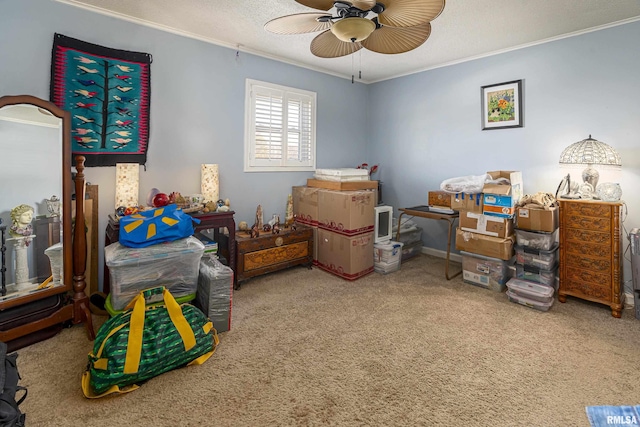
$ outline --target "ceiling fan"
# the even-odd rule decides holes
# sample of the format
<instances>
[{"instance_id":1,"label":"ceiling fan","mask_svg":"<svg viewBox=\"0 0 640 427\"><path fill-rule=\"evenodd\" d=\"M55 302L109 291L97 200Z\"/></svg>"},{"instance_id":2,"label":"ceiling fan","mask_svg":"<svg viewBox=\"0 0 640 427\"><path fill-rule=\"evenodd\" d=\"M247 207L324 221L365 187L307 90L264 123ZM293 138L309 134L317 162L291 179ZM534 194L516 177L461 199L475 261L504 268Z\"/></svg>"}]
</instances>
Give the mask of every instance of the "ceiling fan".
<instances>
[{"instance_id":1,"label":"ceiling fan","mask_svg":"<svg viewBox=\"0 0 640 427\"><path fill-rule=\"evenodd\" d=\"M445 5L445 0L359 0L345 1L323 0L294 0L298 3L318 10L327 11L334 9L334 13L313 12L293 14L273 19L265 24L265 29L273 33L287 35L324 31L311 41L311 52L318 57L327 58L339 57L351 54L363 48L379 53L394 54L410 51L423 44L431 33L431 21L441 14Z\"/></svg>"}]
</instances>

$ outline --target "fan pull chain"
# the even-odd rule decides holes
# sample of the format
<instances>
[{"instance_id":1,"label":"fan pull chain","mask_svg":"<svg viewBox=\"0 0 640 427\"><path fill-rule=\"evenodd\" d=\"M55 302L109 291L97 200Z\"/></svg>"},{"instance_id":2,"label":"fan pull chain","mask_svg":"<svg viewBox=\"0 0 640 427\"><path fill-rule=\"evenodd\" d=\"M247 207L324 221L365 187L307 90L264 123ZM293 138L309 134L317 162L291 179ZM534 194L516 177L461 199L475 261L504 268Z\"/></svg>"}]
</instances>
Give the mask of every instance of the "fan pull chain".
<instances>
[{"instance_id":1,"label":"fan pull chain","mask_svg":"<svg viewBox=\"0 0 640 427\"><path fill-rule=\"evenodd\" d=\"M352 62L351 66L352 70L351 83L354 84L354 61L353 54L351 57L352 61L350 62Z\"/></svg>"},{"instance_id":2,"label":"fan pull chain","mask_svg":"<svg viewBox=\"0 0 640 427\"><path fill-rule=\"evenodd\" d=\"M359 80L362 80L361 62L362 49L359 52Z\"/></svg>"}]
</instances>

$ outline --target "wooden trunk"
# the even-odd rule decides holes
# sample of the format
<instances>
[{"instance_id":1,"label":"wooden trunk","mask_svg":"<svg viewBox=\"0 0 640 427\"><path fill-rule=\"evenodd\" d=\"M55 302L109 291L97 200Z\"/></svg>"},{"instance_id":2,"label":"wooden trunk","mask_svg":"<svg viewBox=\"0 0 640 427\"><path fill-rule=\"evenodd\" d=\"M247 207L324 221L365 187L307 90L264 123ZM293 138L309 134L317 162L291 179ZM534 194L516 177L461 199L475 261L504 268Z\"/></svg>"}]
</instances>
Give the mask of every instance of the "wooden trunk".
<instances>
[{"instance_id":1,"label":"wooden trunk","mask_svg":"<svg viewBox=\"0 0 640 427\"><path fill-rule=\"evenodd\" d=\"M237 282L239 287L240 282L253 277L298 265L305 264L311 267L313 260L313 229L296 223L296 229L287 228L282 230L277 234L261 231L259 237L251 238L247 232L240 231L236 232L237 268Z\"/></svg>"}]
</instances>

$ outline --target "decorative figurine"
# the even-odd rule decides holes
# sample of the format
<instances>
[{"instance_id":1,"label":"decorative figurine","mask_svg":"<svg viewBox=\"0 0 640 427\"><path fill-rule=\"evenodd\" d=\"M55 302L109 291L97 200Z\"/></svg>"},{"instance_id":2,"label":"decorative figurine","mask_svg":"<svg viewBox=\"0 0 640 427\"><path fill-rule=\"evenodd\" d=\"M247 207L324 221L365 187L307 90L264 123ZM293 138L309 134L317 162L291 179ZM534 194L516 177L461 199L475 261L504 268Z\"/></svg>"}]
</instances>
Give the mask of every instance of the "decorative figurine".
<instances>
[{"instance_id":1,"label":"decorative figurine","mask_svg":"<svg viewBox=\"0 0 640 427\"><path fill-rule=\"evenodd\" d=\"M289 194L287 200L287 204L285 214L285 222L284 226L289 227L293 224L294 220L293 207L293 201L292 196L293 195Z\"/></svg>"},{"instance_id":2,"label":"decorative figurine","mask_svg":"<svg viewBox=\"0 0 640 427\"><path fill-rule=\"evenodd\" d=\"M258 205L256 212L256 219L255 223L259 229L262 228L263 224L263 213L261 205Z\"/></svg>"},{"instance_id":3,"label":"decorative figurine","mask_svg":"<svg viewBox=\"0 0 640 427\"><path fill-rule=\"evenodd\" d=\"M13 224L9 230L9 234L13 237L17 238L24 237L31 237L33 230L31 223L33 218L34 210L30 205L22 204L11 210L10 214ZM30 238L24 242L28 246L30 242Z\"/></svg>"},{"instance_id":4,"label":"decorative figurine","mask_svg":"<svg viewBox=\"0 0 640 427\"><path fill-rule=\"evenodd\" d=\"M202 210L206 213L207 212L214 212L216 211L218 207L217 203L213 202L214 201L210 201L206 203L204 209Z\"/></svg>"},{"instance_id":5,"label":"decorative figurine","mask_svg":"<svg viewBox=\"0 0 640 427\"><path fill-rule=\"evenodd\" d=\"M272 228L275 224L279 224L280 222L279 215L277 214L273 214L271 221L270 219L268 223Z\"/></svg>"},{"instance_id":6,"label":"decorative figurine","mask_svg":"<svg viewBox=\"0 0 640 427\"><path fill-rule=\"evenodd\" d=\"M246 221L240 221L238 226L239 230L243 231L247 231L249 229L248 225Z\"/></svg>"},{"instance_id":7,"label":"decorative figurine","mask_svg":"<svg viewBox=\"0 0 640 427\"><path fill-rule=\"evenodd\" d=\"M272 234L279 234L280 232L280 225L277 223L275 223L272 228Z\"/></svg>"},{"instance_id":8,"label":"decorative figurine","mask_svg":"<svg viewBox=\"0 0 640 427\"><path fill-rule=\"evenodd\" d=\"M50 214L49 217L59 217L60 215L60 210L61 202L59 198L57 196L53 195L50 199L45 199L47 210Z\"/></svg>"},{"instance_id":9,"label":"decorative figurine","mask_svg":"<svg viewBox=\"0 0 640 427\"><path fill-rule=\"evenodd\" d=\"M268 224L264 224L262 230L263 228L263 231L267 232L271 231L272 228L270 223L266 223Z\"/></svg>"},{"instance_id":10,"label":"decorative figurine","mask_svg":"<svg viewBox=\"0 0 640 427\"><path fill-rule=\"evenodd\" d=\"M255 238L259 237L259 231L258 224L254 224L251 229L250 232L250 238Z\"/></svg>"}]
</instances>

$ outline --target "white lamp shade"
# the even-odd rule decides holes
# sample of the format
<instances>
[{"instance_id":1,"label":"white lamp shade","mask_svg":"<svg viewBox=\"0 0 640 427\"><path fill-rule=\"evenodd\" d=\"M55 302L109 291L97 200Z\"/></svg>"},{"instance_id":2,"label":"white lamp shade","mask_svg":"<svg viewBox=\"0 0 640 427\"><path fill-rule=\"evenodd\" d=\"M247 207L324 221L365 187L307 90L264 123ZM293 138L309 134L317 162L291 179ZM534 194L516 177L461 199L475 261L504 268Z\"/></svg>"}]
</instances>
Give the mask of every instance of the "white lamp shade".
<instances>
[{"instance_id":1,"label":"white lamp shade","mask_svg":"<svg viewBox=\"0 0 640 427\"><path fill-rule=\"evenodd\" d=\"M115 203L115 209L121 206L128 207L138 206L139 188L139 164L135 163L116 163L116 170Z\"/></svg>"},{"instance_id":2,"label":"white lamp shade","mask_svg":"<svg viewBox=\"0 0 640 427\"><path fill-rule=\"evenodd\" d=\"M218 164L201 164L201 192L206 202L216 202L219 198L219 171Z\"/></svg>"}]
</instances>

